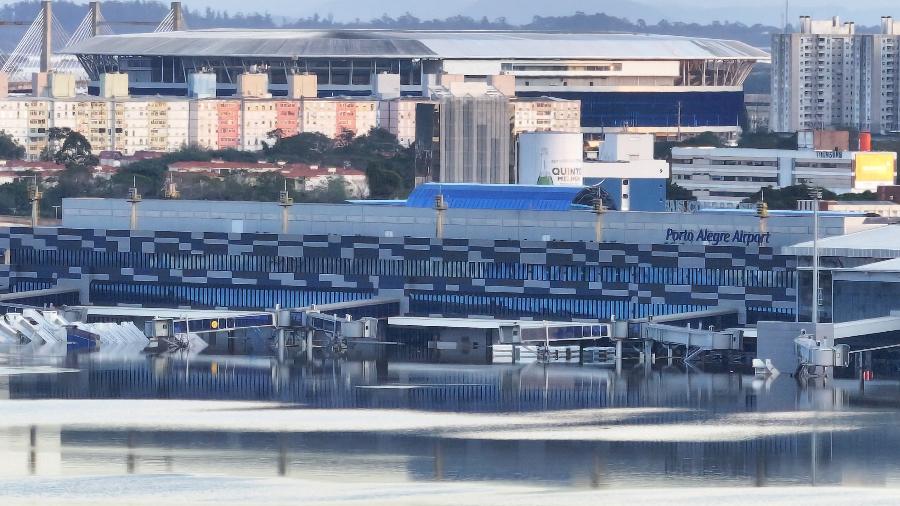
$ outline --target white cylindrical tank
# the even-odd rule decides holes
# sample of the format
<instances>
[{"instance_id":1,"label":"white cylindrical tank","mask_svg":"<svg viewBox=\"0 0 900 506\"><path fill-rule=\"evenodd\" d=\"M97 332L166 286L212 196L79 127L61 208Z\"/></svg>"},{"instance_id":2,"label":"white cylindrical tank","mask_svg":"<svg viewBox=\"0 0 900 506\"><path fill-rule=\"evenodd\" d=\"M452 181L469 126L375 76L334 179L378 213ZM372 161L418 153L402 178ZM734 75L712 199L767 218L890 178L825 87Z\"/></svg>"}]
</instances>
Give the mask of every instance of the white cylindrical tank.
<instances>
[{"instance_id":1,"label":"white cylindrical tank","mask_svg":"<svg viewBox=\"0 0 900 506\"><path fill-rule=\"evenodd\" d=\"M191 98L215 98L217 95L217 83L216 74L211 72L198 72L189 74L188 83L188 96Z\"/></svg>"},{"instance_id":2,"label":"white cylindrical tank","mask_svg":"<svg viewBox=\"0 0 900 506\"><path fill-rule=\"evenodd\" d=\"M581 186L583 182L582 170L583 154L583 139L581 133L545 132L529 132L519 134L518 140L517 157L518 184L549 184L563 186Z\"/></svg>"}]
</instances>

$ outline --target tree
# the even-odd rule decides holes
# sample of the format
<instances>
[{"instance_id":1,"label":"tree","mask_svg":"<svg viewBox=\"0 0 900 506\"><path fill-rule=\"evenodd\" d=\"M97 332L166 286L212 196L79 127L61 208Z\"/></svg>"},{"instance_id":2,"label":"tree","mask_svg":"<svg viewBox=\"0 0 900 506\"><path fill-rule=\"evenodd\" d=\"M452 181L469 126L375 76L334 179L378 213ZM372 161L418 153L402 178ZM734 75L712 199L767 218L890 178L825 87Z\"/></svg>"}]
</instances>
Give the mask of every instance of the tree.
<instances>
[{"instance_id":1,"label":"tree","mask_svg":"<svg viewBox=\"0 0 900 506\"><path fill-rule=\"evenodd\" d=\"M348 198L348 194L347 183L343 177L331 177L323 184L309 192L301 192L295 195L295 201L302 202L344 203Z\"/></svg>"},{"instance_id":2,"label":"tree","mask_svg":"<svg viewBox=\"0 0 900 506\"><path fill-rule=\"evenodd\" d=\"M158 198L162 196L168 172L168 167L162 159L148 159L134 162L122 168L110 179L106 195L110 197L120 197L126 194L128 189L134 184L144 198Z\"/></svg>"},{"instance_id":3,"label":"tree","mask_svg":"<svg viewBox=\"0 0 900 506\"><path fill-rule=\"evenodd\" d=\"M0 185L0 215L9 215L22 216L30 214L31 205L28 196L28 182L23 179L17 181Z\"/></svg>"},{"instance_id":4,"label":"tree","mask_svg":"<svg viewBox=\"0 0 900 506\"><path fill-rule=\"evenodd\" d=\"M696 198L691 191L670 180L667 182L666 191L666 200L682 200L695 201Z\"/></svg>"},{"instance_id":5,"label":"tree","mask_svg":"<svg viewBox=\"0 0 900 506\"><path fill-rule=\"evenodd\" d=\"M89 169L94 167L99 164L99 159L92 154L92 148L90 142L81 133L74 131L70 131L66 133L64 141L61 147L54 155L54 160L58 163L71 168Z\"/></svg>"},{"instance_id":6,"label":"tree","mask_svg":"<svg viewBox=\"0 0 900 506\"><path fill-rule=\"evenodd\" d=\"M341 147L339 148L349 147L353 141L356 134L352 131L345 128L336 136L335 141L336 146Z\"/></svg>"},{"instance_id":7,"label":"tree","mask_svg":"<svg viewBox=\"0 0 900 506\"><path fill-rule=\"evenodd\" d=\"M7 160L13 160L22 159L25 155L25 148L20 145L8 134L6 132L0 131L0 159Z\"/></svg>"},{"instance_id":8,"label":"tree","mask_svg":"<svg viewBox=\"0 0 900 506\"><path fill-rule=\"evenodd\" d=\"M404 192L405 186L402 179L398 173L393 170L383 161L374 161L368 165L366 172L371 198L382 199L396 198Z\"/></svg>"},{"instance_id":9,"label":"tree","mask_svg":"<svg viewBox=\"0 0 900 506\"><path fill-rule=\"evenodd\" d=\"M327 153L334 149L335 145L334 141L325 135L318 133L305 132L296 135L277 139L273 145L265 149L266 155L271 159L276 159L291 162L314 163L321 163Z\"/></svg>"},{"instance_id":10,"label":"tree","mask_svg":"<svg viewBox=\"0 0 900 506\"><path fill-rule=\"evenodd\" d=\"M844 193L837 196L838 201L878 201L878 195L870 190L865 191L860 193Z\"/></svg>"},{"instance_id":11,"label":"tree","mask_svg":"<svg viewBox=\"0 0 900 506\"><path fill-rule=\"evenodd\" d=\"M675 144L681 146L713 147L723 147L724 144L721 138L713 132L707 131L691 137Z\"/></svg>"},{"instance_id":12,"label":"tree","mask_svg":"<svg viewBox=\"0 0 900 506\"><path fill-rule=\"evenodd\" d=\"M276 141L284 137L284 132L282 128L277 128L267 132L266 138ZM268 145L264 143L264 147Z\"/></svg>"},{"instance_id":13,"label":"tree","mask_svg":"<svg viewBox=\"0 0 900 506\"><path fill-rule=\"evenodd\" d=\"M724 145L720 137L714 133L708 131L680 141L659 141L654 144L654 158L669 160L671 157L671 149L674 147L721 147Z\"/></svg>"},{"instance_id":14,"label":"tree","mask_svg":"<svg viewBox=\"0 0 900 506\"><path fill-rule=\"evenodd\" d=\"M743 203L756 203L762 201L766 202L770 209L789 210L796 210L798 201L810 199L810 195L811 187L804 185L793 185L777 189L767 187L745 199ZM827 200L837 200L837 195L831 191L822 189L822 199Z\"/></svg>"},{"instance_id":15,"label":"tree","mask_svg":"<svg viewBox=\"0 0 900 506\"><path fill-rule=\"evenodd\" d=\"M747 132L742 135L739 141L738 146L742 148L779 149L796 150L798 146L796 134L785 135L785 134L761 132Z\"/></svg>"},{"instance_id":16,"label":"tree","mask_svg":"<svg viewBox=\"0 0 900 506\"><path fill-rule=\"evenodd\" d=\"M400 145L396 136L387 130L382 128L372 128L368 133L353 138L347 147L349 152L358 156L364 156L393 157L402 154L404 148Z\"/></svg>"}]
</instances>

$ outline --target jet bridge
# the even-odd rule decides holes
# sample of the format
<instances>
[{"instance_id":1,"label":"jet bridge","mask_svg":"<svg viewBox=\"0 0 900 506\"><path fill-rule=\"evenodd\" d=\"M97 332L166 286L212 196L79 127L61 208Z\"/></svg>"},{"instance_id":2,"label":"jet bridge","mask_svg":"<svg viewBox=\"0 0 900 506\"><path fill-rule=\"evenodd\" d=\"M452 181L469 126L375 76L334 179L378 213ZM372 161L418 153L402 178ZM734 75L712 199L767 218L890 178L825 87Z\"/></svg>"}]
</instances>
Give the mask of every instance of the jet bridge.
<instances>
[{"instance_id":1,"label":"jet bridge","mask_svg":"<svg viewBox=\"0 0 900 506\"><path fill-rule=\"evenodd\" d=\"M684 347L684 360L688 362L696 359L704 352L718 351L725 352L735 351L739 352L743 350L743 329L716 330L685 327L654 323L643 323L642 328L642 337L645 343L645 347L657 343L669 348L676 347Z\"/></svg>"}]
</instances>

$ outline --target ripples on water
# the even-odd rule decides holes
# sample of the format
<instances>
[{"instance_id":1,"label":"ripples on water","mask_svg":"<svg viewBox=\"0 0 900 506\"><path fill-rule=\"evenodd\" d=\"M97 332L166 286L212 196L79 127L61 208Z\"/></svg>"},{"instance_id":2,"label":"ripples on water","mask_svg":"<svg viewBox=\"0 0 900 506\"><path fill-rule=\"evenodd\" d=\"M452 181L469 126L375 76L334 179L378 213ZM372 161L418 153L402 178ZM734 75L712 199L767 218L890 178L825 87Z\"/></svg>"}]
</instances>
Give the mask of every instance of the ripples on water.
<instances>
[{"instance_id":1,"label":"ripples on water","mask_svg":"<svg viewBox=\"0 0 900 506\"><path fill-rule=\"evenodd\" d=\"M836 380L820 387L802 387L787 375L767 383L737 372L706 373L677 366L628 367L620 374L609 368L573 365L482 366L361 361L284 365L267 356L173 356L81 354L50 357L0 354L0 496L13 501L159 501L161 492L188 502L218 494L223 502L356 502L463 503L487 501L492 504L546 502L593 502L592 489L634 505L654 497L647 489L677 489L665 498L696 502L698 487L768 487L762 504L815 497L818 504L841 504L842 493L808 496L810 486L863 487L870 504L891 504L900 476L899 381L871 382L862 392L855 380ZM266 492L250 497L237 484ZM732 498L763 497L759 490Z\"/></svg>"}]
</instances>

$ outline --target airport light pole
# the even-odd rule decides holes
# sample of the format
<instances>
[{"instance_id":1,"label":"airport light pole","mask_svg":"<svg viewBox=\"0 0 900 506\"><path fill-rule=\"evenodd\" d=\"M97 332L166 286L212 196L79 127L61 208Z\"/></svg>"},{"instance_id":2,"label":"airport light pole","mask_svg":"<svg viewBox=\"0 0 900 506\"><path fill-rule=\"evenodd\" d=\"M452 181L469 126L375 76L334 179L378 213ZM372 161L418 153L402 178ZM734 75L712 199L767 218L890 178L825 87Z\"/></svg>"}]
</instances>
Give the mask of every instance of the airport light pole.
<instances>
[{"instance_id":1,"label":"airport light pole","mask_svg":"<svg viewBox=\"0 0 900 506\"><path fill-rule=\"evenodd\" d=\"M822 196L822 192L820 188L814 186L810 190L810 196L813 200L813 272L812 316L811 321L814 325L819 323L819 252L818 248L819 226L819 202Z\"/></svg>"},{"instance_id":2,"label":"airport light pole","mask_svg":"<svg viewBox=\"0 0 900 506\"><path fill-rule=\"evenodd\" d=\"M282 208L281 231L282 234L287 234L289 230L289 211L295 200L291 197L287 187L287 181L285 178L284 186L284 190L279 193L278 205Z\"/></svg>"},{"instance_id":3,"label":"airport light pole","mask_svg":"<svg viewBox=\"0 0 900 506\"><path fill-rule=\"evenodd\" d=\"M595 215L595 242L600 243L603 241L603 219L606 209L601 199L597 198L599 199L593 203L592 211Z\"/></svg>"},{"instance_id":4,"label":"airport light pole","mask_svg":"<svg viewBox=\"0 0 900 506\"><path fill-rule=\"evenodd\" d=\"M434 208L436 212L436 227L435 231L436 239L442 240L444 235L444 215L448 208L446 201L442 193L435 196L435 201Z\"/></svg>"},{"instance_id":5,"label":"airport light pole","mask_svg":"<svg viewBox=\"0 0 900 506\"><path fill-rule=\"evenodd\" d=\"M136 177L133 180L133 186L128 190L127 201L130 205L130 224L129 226L131 231L137 230L138 221L137 206L142 201L142 197L136 186Z\"/></svg>"},{"instance_id":6,"label":"airport light pole","mask_svg":"<svg viewBox=\"0 0 900 506\"><path fill-rule=\"evenodd\" d=\"M43 194L40 188L37 176L33 176L33 183L28 185L28 197L31 204L31 224L32 228L37 228L39 224L40 201L42 200Z\"/></svg>"}]
</instances>

